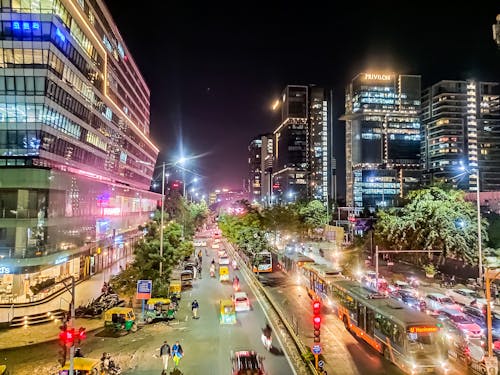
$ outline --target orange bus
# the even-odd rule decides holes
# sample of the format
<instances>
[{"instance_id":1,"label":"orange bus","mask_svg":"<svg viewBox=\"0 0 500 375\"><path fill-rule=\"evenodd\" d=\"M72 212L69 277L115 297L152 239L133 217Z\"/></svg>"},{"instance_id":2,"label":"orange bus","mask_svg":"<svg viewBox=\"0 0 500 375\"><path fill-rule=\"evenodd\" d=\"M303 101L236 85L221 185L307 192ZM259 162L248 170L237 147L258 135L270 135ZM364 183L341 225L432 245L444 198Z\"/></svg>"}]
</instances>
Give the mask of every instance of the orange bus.
<instances>
[{"instance_id":1,"label":"orange bus","mask_svg":"<svg viewBox=\"0 0 500 375\"><path fill-rule=\"evenodd\" d=\"M365 288L358 281L346 280L338 280L331 283L331 290L339 319L343 321L346 329L363 340L406 373L410 374L433 373L445 373L448 367L447 354L445 349L439 344L440 340L439 333L440 325L436 319L422 312L412 309L403 303Z\"/></svg>"}]
</instances>

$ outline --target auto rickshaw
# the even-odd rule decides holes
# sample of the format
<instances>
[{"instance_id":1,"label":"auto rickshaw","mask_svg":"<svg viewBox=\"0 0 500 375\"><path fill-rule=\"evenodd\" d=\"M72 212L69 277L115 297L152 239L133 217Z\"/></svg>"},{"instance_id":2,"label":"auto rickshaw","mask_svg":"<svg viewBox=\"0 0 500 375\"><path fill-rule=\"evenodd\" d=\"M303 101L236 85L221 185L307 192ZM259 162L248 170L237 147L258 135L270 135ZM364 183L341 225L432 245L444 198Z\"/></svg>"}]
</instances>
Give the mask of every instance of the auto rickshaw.
<instances>
[{"instance_id":1,"label":"auto rickshaw","mask_svg":"<svg viewBox=\"0 0 500 375\"><path fill-rule=\"evenodd\" d=\"M151 323L154 319L162 319L171 320L175 318L175 311L174 307L171 303L171 300L167 298L151 298L146 302L145 315L145 319L147 323Z\"/></svg>"},{"instance_id":2,"label":"auto rickshaw","mask_svg":"<svg viewBox=\"0 0 500 375\"><path fill-rule=\"evenodd\" d=\"M220 324L236 324L236 314L234 302L230 299L222 299L224 300L220 300Z\"/></svg>"},{"instance_id":3,"label":"auto rickshaw","mask_svg":"<svg viewBox=\"0 0 500 375\"><path fill-rule=\"evenodd\" d=\"M180 273L180 278L182 287L185 287L192 286L193 276L193 272L189 270L185 270L181 272Z\"/></svg>"},{"instance_id":4,"label":"auto rickshaw","mask_svg":"<svg viewBox=\"0 0 500 375\"><path fill-rule=\"evenodd\" d=\"M98 375L100 374L99 370L100 366L100 360L96 359L89 358L75 357L74 360L74 366L75 374L82 375ZM70 363L68 360L63 367L59 371L59 375L68 375L70 368Z\"/></svg>"},{"instance_id":5,"label":"auto rickshaw","mask_svg":"<svg viewBox=\"0 0 500 375\"><path fill-rule=\"evenodd\" d=\"M175 279L177 280L172 280L170 281L169 290L169 297L171 298L175 295L178 300L182 299L181 298L182 284L180 278L179 280Z\"/></svg>"},{"instance_id":6,"label":"auto rickshaw","mask_svg":"<svg viewBox=\"0 0 500 375\"><path fill-rule=\"evenodd\" d=\"M6 365L0 365L0 375L9 375L9 372Z\"/></svg>"},{"instance_id":7,"label":"auto rickshaw","mask_svg":"<svg viewBox=\"0 0 500 375\"><path fill-rule=\"evenodd\" d=\"M138 328L135 319L136 319L135 314L132 308L124 307L114 307L104 312L105 328L110 329L116 331L124 330L128 332L136 332Z\"/></svg>"},{"instance_id":8,"label":"auto rickshaw","mask_svg":"<svg viewBox=\"0 0 500 375\"><path fill-rule=\"evenodd\" d=\"M225 281L229 281L229 267L225 265L220 265L219 268L219 279L221 282Z\"/></svg>"}]
</instances>

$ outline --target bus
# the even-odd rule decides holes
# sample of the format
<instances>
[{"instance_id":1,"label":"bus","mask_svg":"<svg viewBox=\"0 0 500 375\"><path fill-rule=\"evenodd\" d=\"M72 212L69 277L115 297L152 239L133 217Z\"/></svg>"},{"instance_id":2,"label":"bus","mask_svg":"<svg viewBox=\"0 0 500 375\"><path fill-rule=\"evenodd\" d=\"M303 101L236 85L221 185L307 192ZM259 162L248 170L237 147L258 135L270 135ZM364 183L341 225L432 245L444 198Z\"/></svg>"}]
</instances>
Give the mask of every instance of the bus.
<instances>
[{"instance_id":1,"label":"bus","mask_svg":"<svg viewBox=\"0 0 500 375\"><path fill-rule=\"evenodd\" d=\"M272 254L268 251L261 251L263 252L256 253L254 256L255 261L253 267L253 272L255 273L272 272L273 270Z\"/></svg>"},{"instance_id":2,"label":"bus","mask_svg":"<svg viewBox=\"0 0 500 375\"><path fill-rule=\"evenodd\" d=\"M440 343L440 325L437 320L422 312L411 309L403 303L396 300L364 288L358 281L346 280L339 280L331 283L331 291L336 304L337 315L348 331L362 339L407 374L435 373L446 373L448 367L446 350Z\"/></svg>"},{"instance_id":3,"label":"bus","mask_svg":"<svg viewBox=\"0 0 500 375\"><path fill-rule=\"evenodd\" d=\"M311 264L315 262L314 260L302 254L297 252L290 253L286 253L282 255L278 255L278 263L281 269L285 272L290 273L299 272L301 267L302 267L306 264Z\"/></svg>"},{"instance_id":4,"label":"bus","mask_svg":"<svg viewBox=\"0 0 500 375\"><path fill-rule=\"evenodd\" d=\"M331 283L335 281L344 279L341 270L327 265L307 262L303 264L300 270L302 281L306 288L309 297L314 300L317 299L323 302L323 305L329 306L333 306L333 302L331 298Z\"/></svg>"}]
</instances>

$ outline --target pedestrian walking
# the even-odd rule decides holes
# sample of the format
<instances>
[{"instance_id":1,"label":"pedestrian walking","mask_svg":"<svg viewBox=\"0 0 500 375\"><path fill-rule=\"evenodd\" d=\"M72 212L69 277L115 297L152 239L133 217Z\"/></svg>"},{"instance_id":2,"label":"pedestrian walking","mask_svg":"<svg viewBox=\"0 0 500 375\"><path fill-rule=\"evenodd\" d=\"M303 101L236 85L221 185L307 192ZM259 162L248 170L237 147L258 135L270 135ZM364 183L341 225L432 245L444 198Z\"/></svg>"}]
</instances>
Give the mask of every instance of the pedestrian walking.
<instances>
[{"instance_id":1,"label":"pedestrian walking","mask_svg":"<svg viewBox=\"0 0 500 375\"><path fill-rule=\"evenodd\" d=\"M192 308L193 319L198 319L197 313L198 311L199 305L197 300L196 299L194 300L193 301L191 306Z\"/></svg>"},{"instance_id":2,"label":"pedestrian walking","mask_svg":"<svg viewBox=\"0 0 500 375\"><path fill-rule=\"evenodd\" d=\"M171 349L167 341L164 341L164 342L160 349L160 355L162 359L163 363L163 368L165 374L168 369L168 363L169 359L171 356Z\"/></svg>"},{"instance_id":3,"label":"pedestrian walking","mask_svg":"<svg viewBox=\"0 0 500 375\"><path fill-rule=\"evenodd\" d=\"M182 346L180 344L177 340L173 346L172 345L171 352L174 363L174 368L177 368L179 365L180 360L183 356L184 355Z\"/></svg>"},{"instance_id":4,"label":"pedestrian walking","mask_svg":"<svg viewBox=\"0 0 500 375\"><path fill-rule=\"evenodd\" d=\"M197 268L198 278L200 278L201 280L202 276L202 267L201 263L200 263Z\"/></svg>"}]
</instances>

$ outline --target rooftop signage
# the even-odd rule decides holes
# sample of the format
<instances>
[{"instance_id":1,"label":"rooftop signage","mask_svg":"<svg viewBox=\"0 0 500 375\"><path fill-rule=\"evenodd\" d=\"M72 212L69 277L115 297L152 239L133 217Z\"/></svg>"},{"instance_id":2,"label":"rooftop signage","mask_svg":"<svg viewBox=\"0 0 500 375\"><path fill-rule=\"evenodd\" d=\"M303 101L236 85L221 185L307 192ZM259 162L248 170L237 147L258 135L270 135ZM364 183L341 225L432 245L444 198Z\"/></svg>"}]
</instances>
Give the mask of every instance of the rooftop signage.
<instances>
[{"instance_id":1,"label":"rooftop signage","mask_svg":"<svg viewBox=\"0 0 500 375\"><path fill-rule=\"evenodd\" d=\"M392 80L393 76L392 74L388 74L370 73L364 73L364 77L367 81L368 80L389 81Z\"/></svg>"}]
</instances>

